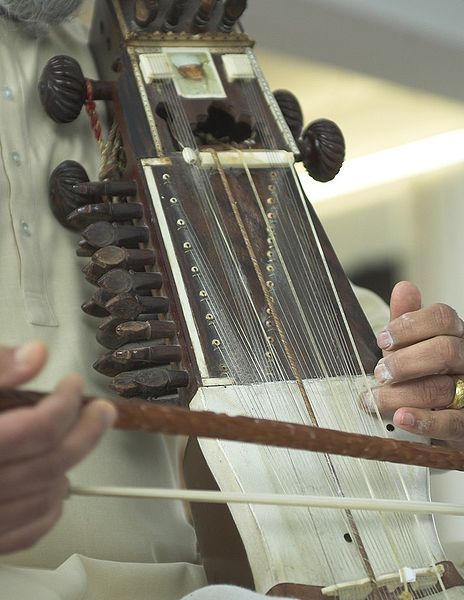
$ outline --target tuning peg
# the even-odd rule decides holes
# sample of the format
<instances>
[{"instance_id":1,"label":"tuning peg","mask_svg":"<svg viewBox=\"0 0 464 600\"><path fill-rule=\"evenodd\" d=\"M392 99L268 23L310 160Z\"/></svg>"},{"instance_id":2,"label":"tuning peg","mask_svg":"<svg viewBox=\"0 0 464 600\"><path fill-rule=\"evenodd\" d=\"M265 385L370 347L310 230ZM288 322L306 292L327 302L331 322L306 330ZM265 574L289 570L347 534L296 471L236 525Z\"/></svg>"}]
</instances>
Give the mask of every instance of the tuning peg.
<instances>
[{"instance_id":1,"label":"tuning peg","mask_svg":"<svg viewBox=\"0 0 464 600\"><path fill-rule=\"evenodd\" d=\"M97 317L106 317L110 314L106 307L107 303L114 298L114 294L100 288L95 291L95 292L89 300L85 302L81 305L81 309L87 314Z\"/></svg>"},{"instance_id":2,"label":"tuning peg","mask_svg":"<svg viewBox=\"0 0 464 600\"><path fill-rule=\"evenodd\" d=\"M174 322L165 320L153 319L142 321L125 321L120 318L108 317L100 323L97 333L97 341L104 346L111 349L115 349L125 344L135 342L159 339L169 339L175 336L176 330L176 326Z\"/></svg>"},{"instance_id":3,"label":"tuning peg","mask_svg":"<svg viewBox=\"0 0 464 600\"><path fill-rule=\"evenodd\" d=\"M83 312L91 316L99 318L104 317L108 317L109 313L106 309L95 302L94 298L90 298L90 299L82 304L81 308Z\"/></svg>"},{"instance_id":4,"label":"tuning peg","mask_svg":"<svg viewBox=\"0 0 464 600\"><path fill-rule=\"evenodd\" d=\"M145 321L131 321L122 323L116 326L116 334L120 339L125 339L129 342L133 342L145 340L151 340L168 338L172 338L176 332L176 325L173 321L152 319Z\"/></svg>"},{"instance_id":5,"label":"tuning peg","mask_svg":"<svg viewBox=\"0 0 464 600\"><path fill-rule=\"evenodd\" d=\"M82 195L94 199L102 198L103 196L112 197L132 197L136 195L137 191L137 187L135 181L125 180L104 180L106 181L91 182L87 181L76 185L76 191Z\"/></svg>"},{"instance_id":6,"label":"tuning peg","mask_svg":"<svg viewBox=\"0 0 464 600\"><path fill-rule=\"evenodd\" d=\"M80 241L77 249L76 250L76 255L79 257L90 257L94 254L95 250L95 248L86 243L82 241Z\"/></svg>"},{"instance_id":7,"label":"tuning peg","mask_svg":"<svg viewBox=\"0 0 464 600\"><path fill-rule=\"evenodd\" d=\"M187 0L174 0L173 4L167 15L162 27L162 30L166 32L171 31L175 31L178 26L180 18L181 18L187 4Z\"/></svg>"},{"instance_id":8,"label":"tuning peg","mask_svg":"<svg viewBox=\"0 0 464 600\"><path fill-rule=\"evenodd\" d=\"M149 367L157 365L163 365L171 363L178 363L181 359L181 348L177 345L168 345L155 341L144 344L129 344L112 352L106 354L100 358L94 363L93 368L104 375L113 376L125 371L139 369L142 367Z\"/></svg>"},{"instance_id":9,"label":"tuning peg","mask_svg":"<svg viewBox=\"0 0 464 600\"><path fill-rule=\"evenodd\" d=\"M84 313L88 314L90 316L100 318L104 317L105 318L109 316L108 311L103 308L95 303L93 299L88 300L80 306Z\"/></svg>"},{"instance_id":10,"label":"tuning peg","mask_svg":"<svg viewBox=\"0 0 464 600\"><path fill-rule=\"evenodd\" d=\"M148 242L148 229L145 227L141 227L129 225L120 225L116 223L109 223L105 221L101 221L92 224L82 231L83 242L89 244L95 248L101 248L112 245L137 246L140 242L144 243Z\"/></svg>"},{"instance_id":11,"label":"tuning peg","mask_svg":"<svg viewBox=\"0 0 464 600\"><path fill-rule=\"evenodd\" d=\"M112 269L103 275L98 281L98 285L103 289L115 295L135 291L139 291L156 289L160 289L162 285L162 277L160 273L148 272L136 272L123 269Z\"/></svg>"},{"instance_id":12,"label":"tuning peg","mask_svg":"<svg viewBox=\"0 0 464 600\"><path fill-rule=\"evenodd\" d=\"M97 283L99 278L105 273L113 269L118 268L137 270L143 269L146 266L153 266L155 263L155 255L153 251L148 249L129 249L116 246L106 246L94 252L90 261L82 270L88 280L92 283Z\"/></svg>"},{"instance_id":13,"label":"tuning peg","mask_svg":"<svg viewBox=\"0 0 464 600\"><path fill-rule=\"evenodd\" d=\"M276 90L273 94L278 105L291 132L295 140L299 140L303 125L303 113L298 99L290 92L286 90Z\"/></svg>"},{"instance_id":14,"label":"tuning peg","mask_svg":"<svg viewBox=\"0 0 464 600\"><path fill-rule=\"evenodd\" d=\"M151 368L120 373L112 381L108 386L119 395L125 397L156 398L174 393L180 388L188 386L189 380L188 372L159 367Z\"/></svg>"},{"instance_id":15,"label":"tuning peg","mask_svg":"<svg viewBox=\"0 0 464 600\"><path fill-rule=\"evenodd\" d=\"M158 13L159 5L159 0L135 0L134 9L134 20L139 27L145 28L149 26L155 19Z\"/></svg>"},{"instance_id":16,"label":"tuning peg","mask_svg":"<svg viewBox=\"0 0 464 600\"><path fill-rule=\"evenodd\" d=\"M39 81L39 94L42 105L49 116L55 121L61 123L69 123L76 119L80 113L84 104L89 97L93 100L111 100L113 95L113 85L108 82L90 80L85 78L78 62L74 59L65 55L58 55L51 58L46 64Z\"/></svg>"},{"instance_id":17,"label":"tuning peg","mask_svg":"<svg viewBox=\"0 0 464 600\"><path fill-rule=\"evenodd\" d=\"M137 219L143 215L143 210L140 204L134 202L117 204L99 202L105 196L113 197L126 196L135 196L137 190L135 182L129 181L118 181L90 182L85 169L76 161L67 160L59 164L52 173L49 180L49 201L53 214L62 225L73 230L80 230L85 222L94 222L101 215L100 221L104 219L117 221ZM89 204L89 199L99 203L97 204Z\"/></svg>"},{"instance_id":18,"label":"tuning peg","mask_svg":"<svg viewBox=\"0 0 464 600\"><path fill-rule=\"evenodd\" d=\"M92 366L98 372L104 375L109 377L113 377L118 374L127 370L126 368L116 361L114 359L111 352L105 354L95 361Z\"/></svg>"},{"instance_id":19,"label":"tuning peg","mask_svg":"<svg viewBox=\"0 0 464 600\"><path fill-rule=\"evenodd\" d=\"M176 363L181 360L181 349L179 345L167 345L156 340L144 344L140 343L131 343L116 350L111 354L117 362L125 366L126 369L129 370L142 367L144 364L149 365Z\"/></svg>"},{"instance_id":20,"label":"tuning peg","mask_svg":"<svg viewBox=\"0 0 464 600\"><path fill-rule=\"evenodd\" d=\"M144 296L128 293L124 293L113 297L105 304L104 308L112 315L123 319L127 321L137 318L141 314L145 313L162 314L167 313L169 309L169 302L167 298L160 296Z\"/></svg>"},{"instance_id":21,"label":"tuning peg","mask_svg":"<svg viewBox=\"0 0 464 600\"><path fill-rule=\"evenodd\" d=\"M68 216L76 209L86 204L89 201L77 191L76 185L89 181L86 171L79 163L75 161L68 160L59 164L52 173L49 180L49 201L52 212L57 219L64 227L74 230L78 229L75 224L68 221Z\"/></svg>"},{"instance_id":22,"label":"tuning peg","mask_svg":"<svg viewBox=\"0 0 464 600\"><path fill-rule=\"evenodd\" d=\"M97 204L89 204L80 207L70 213L67 218L67 222L77 229L81 229L93 223L100 221L120 222L129 221L141 218L143 215L143 210L140 204L131 202L127 203L123 202L119 203L104 202Z\"/></svg>"},{"instance_id":23,"label":"tuning peg","mask_svg":"<svg viewBox=\"0 0 464 600\"><path fill-rule=\"evenodd\" d=\"M231 32L234 26L237 21L241 16L245 10L247 6L247 0L226 0L224 7L224 11L222 19L218 29L221 31L227 33Z\"/></svg>"},{"instance_id":24,"label":"tuning peg","mask_svg":"<svg viewBox=\"0 0 464 600\"><path fill-rule=\"evenodd\" d=\"M125 322L121 317L108 316L102 320L98 327L96 337L97 341L103 346L112 350L128 342L123 337L116 334L116 327Z\"/></svg>"},{"instance_id":25,"label":"tuning peg","mask_svg":"<svg viewBox=\"0 0 464 600\"><path fill-rule=\"evenodd\" d=\"M194 19L194 27L195 31L204 31L207 27L215 8L217 4L217 0L201 0L199 8L196 15Z\"/></svg>"},{"instance_id":26,"label":"tuning peg","mask_svg":"<svg viewBox=\"0 0 464 600\"><path fill-rule=\"evenodd\" d=\"M343 163L345 155L345 144L343 134L337 125L332 121L325 119L321 119L311 123L304 131L300 141L298 143L303 164L311 177L318 181L325 182L329 181L335 177L339 171Z\"/></svg>"},{"instance_id":27,"label":"tuning peg","mask_svg":"<svg viewBox=\"0 0 464 600\"><path fill-rule=\"evenodd\" d=\"M146 314L151 315L166 314L169 309L169 302L166 297L158 296L143 296L132 293L123 293L115 295L109 291L102 288L98 288L89 300L82 304L81 308L86 313L92 316L101 317L106 317L111 315L124 321L128 321L139 318L137 316Z\"/></svg>"}]
</instances>

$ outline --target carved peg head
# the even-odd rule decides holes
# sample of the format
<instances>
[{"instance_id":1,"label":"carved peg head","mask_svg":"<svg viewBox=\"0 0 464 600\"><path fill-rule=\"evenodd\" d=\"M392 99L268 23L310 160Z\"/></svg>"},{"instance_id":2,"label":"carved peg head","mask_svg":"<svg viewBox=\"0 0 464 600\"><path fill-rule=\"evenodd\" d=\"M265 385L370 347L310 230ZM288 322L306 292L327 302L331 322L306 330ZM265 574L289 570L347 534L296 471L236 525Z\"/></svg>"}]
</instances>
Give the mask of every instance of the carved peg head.
<instances>
[{"instance_id":1,"label":"carved peg head","mask_svg":"<svg viewBox=\"0 0 464 600\"><path fill-rule=\"evenodd\" d=\"M332 121L325 119L320 119L311 123L303 132L302 137L298 144L300 149L302 162L311 177L318 181L325 182L332 180L337 174L343 164L345 156L345 143L343 135L339 127Z\"/></svg>"},{"instance_id":2,"label":"carved peg head","mask_svg":"<svg viewBox=\"0 0 464 600\"><path fill-rule=\"evenodd\" d=\"M276 90L273 94L278 105L291 132L296 142L300 137L303 125L303 113L298 99L288 90Z\"/></svg>"},{"instance_id":3,"label":"carved peg head","mask_svg":"<svg viewBox=\"0 0 464 600\"><path fill-rule=\"evenodd\" d=\"M69 123L76 119L80 113L86 99L86 90L85 79L79 64L76 60L68 56L62 55L57 55L49 60L42 73L38 86L40 99L45 110L50 117L55 121L61 123Z\"/></svg>"},{"instance_id":4,"label":"carved peg head","mask_svg":"<svg viewBox=\"0 0 464 600\"><path fill-rule=\"evenodd\" d=\"M89 181L86 171L78 162L69 160L61 163L57 166L50 177L49 184L49 200L51 209L54 215L61 224L67 228L78 231L80 229L67 220L69 214L79 207L88 203L88 198L80 194L76 189L76 185Z\"/></svg>"}]
</instances>

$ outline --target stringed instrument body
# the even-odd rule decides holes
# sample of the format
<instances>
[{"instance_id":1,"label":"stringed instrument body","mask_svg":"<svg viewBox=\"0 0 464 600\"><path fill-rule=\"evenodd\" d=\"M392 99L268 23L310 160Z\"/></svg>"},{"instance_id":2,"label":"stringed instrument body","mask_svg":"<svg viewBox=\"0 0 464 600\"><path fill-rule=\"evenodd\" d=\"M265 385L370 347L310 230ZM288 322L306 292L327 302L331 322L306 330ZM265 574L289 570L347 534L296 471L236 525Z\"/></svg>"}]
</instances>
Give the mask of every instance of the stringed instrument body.
<instances>
[{"instance_id":1,"label":"stringed instrument body","mask_svg":"<svg viewBox=\"0 0 464 600\"><path fill-rule=\"evenodd\" d=\"M252 51L253 41L233 27L245 2L157 2L110 0L98 2L90 38L102 82L88 82L68 58L51 59L39 87L48 114L65 123L86 103L96 129L94 99L107 99L114 122L100 183L92 183L77 165L68 161L56 169L51 182L52 209L66 225L83 232L78 254L91 257L85 273L98 289L83 309L100 318L98 338L109 350L95 366L113 379L110 387L119 394L232 414L280 420L374 435L411 438L362 408L360 398L369 396L378 355L374 337L320 223L304 195L293 164L300 159L322 180L335 175L343 159L343 140L336 126L319 120L301 135L298 111L290 94L271 94ZM217 508L191 507L209 581L241 584L265 593L303 598L427 598L439 593L461 599L463 581L443 556L431 517L313 509L243 506ZM215 487L232 491L289 493L428 500L428 474L424 468L402 466L211 440L190 441L186 456L186 480L191 488ZM71 102L59 102L60 87L76 89Z\"/></svg>"}]
</instances>

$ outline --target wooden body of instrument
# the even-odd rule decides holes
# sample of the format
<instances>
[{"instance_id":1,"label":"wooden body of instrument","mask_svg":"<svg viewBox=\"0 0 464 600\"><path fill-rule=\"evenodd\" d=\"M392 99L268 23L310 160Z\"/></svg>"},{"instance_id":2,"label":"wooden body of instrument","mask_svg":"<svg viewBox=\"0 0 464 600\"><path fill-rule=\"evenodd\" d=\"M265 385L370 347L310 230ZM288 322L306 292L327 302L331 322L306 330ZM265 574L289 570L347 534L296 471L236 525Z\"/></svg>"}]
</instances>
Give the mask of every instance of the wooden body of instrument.
<instances>
[{"instance_id":1,"label":"wooden body of instrument","mask_svg":"<svg viewBox=\"0 0 464 600\"><path fill-rule=\"evenodd\" d=\"M318 220L303 194L294 170L294 158L317 162L315 172L340 159L339 137L323 123L315 126L320 154L313 161L308 134L297 141L299 127L288 117L286 122L255 61L249 37L230 28L245 2L208 2L129 2L110 0L97 3L91 39L103 83L87 82L87 97L111 99L111 109L122 139L110 188L91 184L75 165L63 167L74 183L65 203L71 204L70 224L84 231L79 253L93 255L85 273L99 287L85 310L104 319L98 337L110 350L96 367L113 378L112 386L118 393L206 409L380 435L391 425L370 415L359 416L358 396L369 391L371 373L379 357L372 332ZM451 565L434 567L444 561L431 518L357 514L333 511L239 507L230 509L197 506L193 509L200 545L210 581L238 583L272 595L320 598L329 595L342 598L400 597L409 584L410 597L431 597L443 588L462 585ZM327 457L205 440L191 441L185 462L188 486L258 491L263 484L272 491L400 498L406 493L417 499L428 499L427 474L423 468L370 465L355 459ZM63 183L57 176L52 184L52 195L61 199Z\"/></svg>"}]
</instances>

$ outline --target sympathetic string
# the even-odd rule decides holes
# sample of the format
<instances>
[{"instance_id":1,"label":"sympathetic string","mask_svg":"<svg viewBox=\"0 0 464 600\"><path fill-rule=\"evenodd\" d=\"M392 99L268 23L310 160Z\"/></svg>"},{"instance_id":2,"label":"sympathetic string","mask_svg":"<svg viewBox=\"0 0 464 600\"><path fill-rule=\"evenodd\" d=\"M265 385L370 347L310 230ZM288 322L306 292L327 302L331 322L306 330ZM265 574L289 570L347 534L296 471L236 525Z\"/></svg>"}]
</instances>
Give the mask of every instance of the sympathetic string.
<instances>
[{"instance_id":1,"label":"sympathetic string","mask_svg":"<svg viewBox=\"0 0 464 600\"><path fill-rule=\"evenodd\" d=\"M323 258L318 247L314 248L304 224L308 217L286 169L276 168L272 191L279 213L273 222L263 210L263 201L256 190L256 204L262 212L263 227L268 228L275 259L275 281L282 277L290 288L296 281L300 288L289 296L281 293L277 284L272 291L272 296L293 348L298 348L298 361L303 372L316 372L327 381L332 403L331 411L323 413L324 422L349 430L361 424L363 430L372 433L372 419L356 408L358 394L369 389L359 358L355 361L356 352L351 346L353 342ZM197 269L196 279L208 296L204 301L215 318L211 325L216 329L220 345L216 348L235 383L249 383L248 387L234 386L237 401L247 414L278 418L288 410L283 404L292 401L302 423L308 422L298 402L299 397L288 383L293 371L285 359L288 354L282 341L283 335L276 335L274 345L270 341L249 291L249 286L235 249L228 238L227 227L222 220L220 206L211 182L211 172L192 164L191 173L194 184L190 200L204 215L208 237L219 259L213 266L195 229L189 226L188 213L185 218L192 263ZM352 483L363 477L367 494L375 497L384 484L386 489L398 488L397 495L401 498L401 474L395 477L382 466L371 467L369 477L362 464L344 462L341 468L344 488L354 489ZM187 116L172 84L161 84L161 90L170 114L170 127L179 146L198 150ZM303 457L296 463L291 452L287 450L285 467L281 467L274 451L265 450L274 478L284 493L304 490L299 472L307 472L313 464ZM256 82L246 82L251 114L255 115L257 135L268 149L271 169L275 143L266 126L266 117L256 96ZM330 462L319 459L319 470L326 482L323 488L337 496L343 494ZM401 558L396 539L382 516L379 520L398 567L408 561ZM396 520L395 531L399 532L402 546L409 546L407 554L414 557L415 551L405 522ZM338 372L347 378L340 401L337 397L339 390L330 374ZM369 547L378 554L377 565L381 563L384 544L372 540ZM318 406L328 402L317 389L311 389ZM256 380L265 384L261 389L266 399L257 394L252 382ZM266 384L279 381L281 392L275 395ZM310 319L298 300L299 294L303 294ZM313 524L307 535L318 535L318 527ZM285 262L279 249L282 244L288 250ZM323 527L329 530L332 526L329 519L324 521ZM249 172L250 189L254 187L253 176ZM375 485L369 480L377 470ZM310 525L302 519L301 526L306 529ZM378 432L385 429L379 419ZM353 531L353 523L347 522L346 527ZM176 210L182 211L182 202L178 202ZM322 351L317 352L316 338ZM223 270L223 276L219 277L218 269ZM289 319L298 319L297 326Z\"/></svg>"},{"instance_id":2,"label":"sympathetic string","mask_svg":"<svg viewBox=\"0 0 464 600\"><path fill-rule=\"evenodd\" d=\"M383 525L384 532L388 539L393 552L396 557L397 562L401 560L399 556L400 553L398 549L391 529L386 521L381 517L381 521ZM338 304L339 311L338 312L338 317L334 320L337 324L340 320L340 316L343 323L343 329L347 332L356 355L356 349L351 336L348 325L344 316L342 306L338 300L335 288L334 287L335 294L335 298ZM333 311L332 315L326 314L326 318L324 318L324 327L320 328L320 333L322 333L321 339L324 340L324 332L330 330L330 326L333 321ZM312 259L312 266L317 270L321 265L325 264L325 260L321 251L314 261ZM375 497L374 491L362 465L359 465L364 474L364 478L369 492L372 497ZM352 376L354 373L359 372L363 373L362 365L358 356L358 369L351 367L347 369L347 375ZM409 497L405 483L401 473L398 473L398 479L408 499ZM250 83L247 83L247 97L252 97L253 84L254 82ZM340 409L339 408L344 405L339 401L335 394L332 394L335 404L334 408ZM397 520L395 531L402 530L407 534L402 523ZM410 544L411 550L413 550L412 543L412 539L410 535L403 535L403 539ZM287 223L291 228L295 222L295 214L294 212L291 217ZM291 198L291 194L286 193L286 198L287 202L282 203L285 207L289 205L288 199ZM296 234L292 239L294 240L294 244L298 245L300 237ZM342 421L348 429L351 423L348 423L341 413ZM333 339L338 339L345 340L345 335L335 335ZM356 480L359 476L359 472L357 473L353 473L353 479ZM427 549L426 536L422 535L425 546ZM330 308L334 305L330 301L325 306ZM256 202L262 207L263 204L258 197ZM282 310L280 314L289 314L288 310ZM313 246L308 243L308 247L312 253L313 251ZM303 281L308 281L309 279L305 273L306 277L302 277ZM288 180L286 183L287 192L289 191ZM328 269L326 269L326 273L330 278L330 273ZM361 414L357 416L365 419L365 415ZM286 229L282 227L281 231L283 231L285 236ZM270 231L273 231L269 223L267 223ZM351 353L346 352L346 356L350 357ZM380 416L377 412L377 417L381 423ZM258 107L259 103L255 101L255 106ZM287 276L287 280L291 282L291 278ZM389 482L387 478L383 478L385 482ZM251 185L253 186L250 175L249 176ZM319 281L325 281L322 276ZM379 469L384 471L383 467L379 466ZM266 222L266 215L263 214L264 219ZM336 426L340 426L340 422L337 422ZM346 398L343 398L343 402L346 403ZM285 179L285 174L280 180ZM344 352L339 352L342 357ZM353 398L354 403L356 403L356 398ZM303 202L302 204L304 207L304 199L302 198ZM311 351L313 351L313 347L311 344ZM419 525L419 524L416 518L416 524ZM274 239L274 244L278 247ZM305 253L302 253L302 257L304 257ZM351 377L351 383L354 381ZM310 293L307 297L311 297ZM309 222L312 222L309 217ZM304 351L302 356L305 356ZM368 384L366 389L369 389ZM255 196L257 196L256 191L255 192ZM315 237L317 241L317 236L315 236Z\"/></svg>"}]
</instances>

